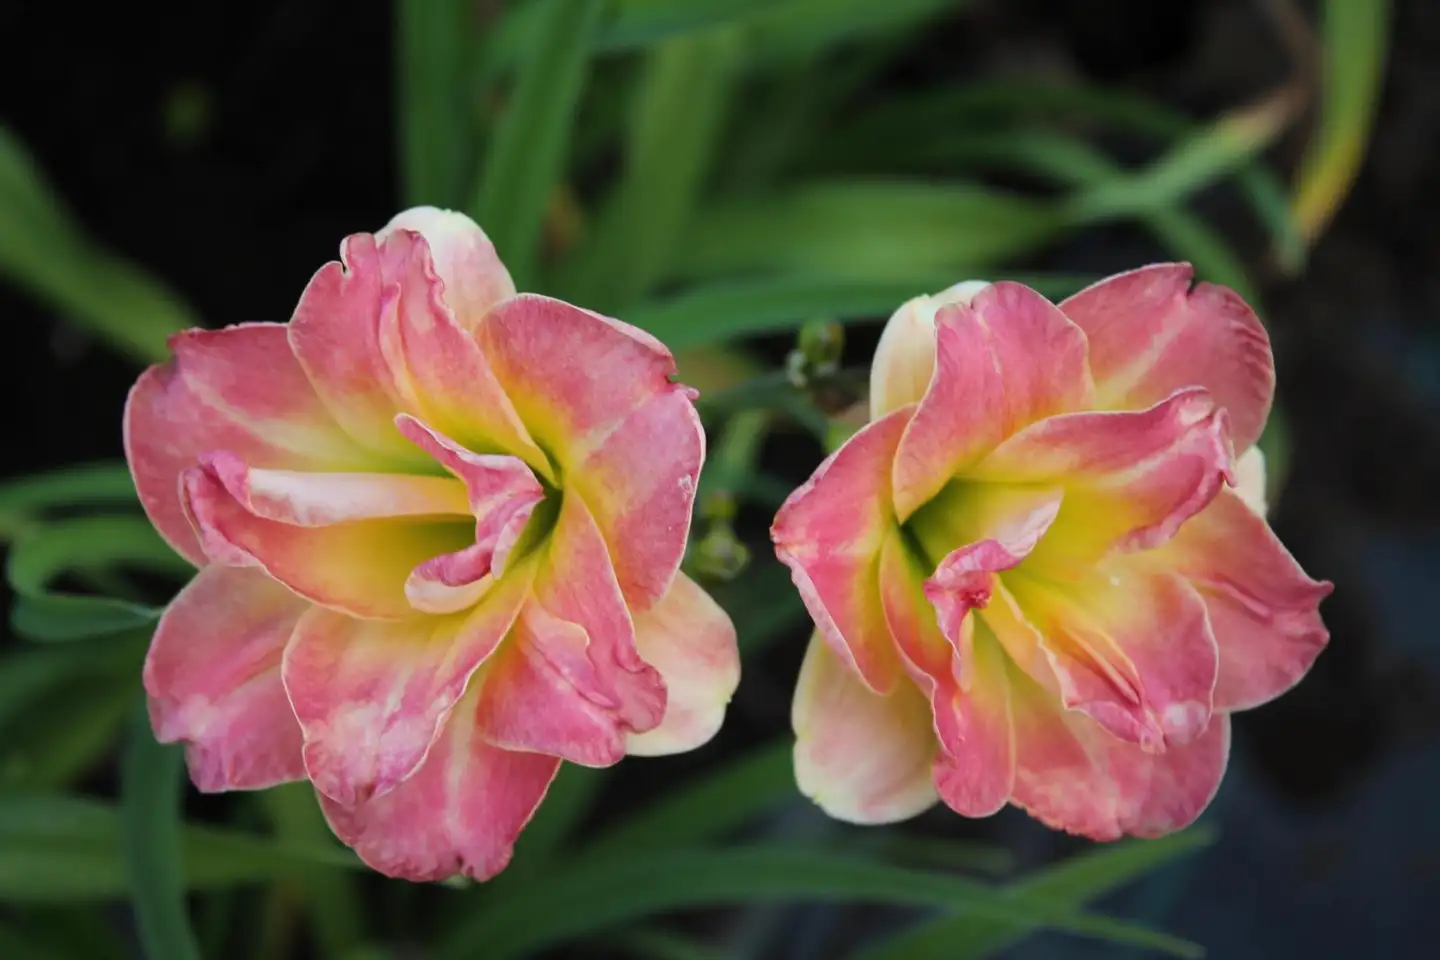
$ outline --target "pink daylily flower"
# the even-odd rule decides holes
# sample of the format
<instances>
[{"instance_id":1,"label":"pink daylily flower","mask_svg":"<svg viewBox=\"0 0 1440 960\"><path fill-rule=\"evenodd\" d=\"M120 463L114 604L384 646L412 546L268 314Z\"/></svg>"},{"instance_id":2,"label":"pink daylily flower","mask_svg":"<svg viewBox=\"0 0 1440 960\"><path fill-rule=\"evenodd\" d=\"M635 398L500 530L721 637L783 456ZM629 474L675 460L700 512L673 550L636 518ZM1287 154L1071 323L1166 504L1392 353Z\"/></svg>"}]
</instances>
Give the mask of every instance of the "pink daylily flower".
<instances>
[{"instance_id":1,"label":"pink daylily flower","mask_svg":"<svg viewBox=\"0 0 1440 960\"><path fill-rule=\"evenodd\" d=\"M628 755L672 754L705 744L719 728L740 672L733 626L714 600L679 571L705 445L691 390L675 383L671 352L639 329L546 297L518 293L483 231L461 214L420 207L401 214L377 234L355 234L310 281L289 325L260 323L176 335L171 362L146 370L131 392L124 419L127 456L147 515L174 548L201 568L160 620L143 672L153 724L161 741L187 743L191 777L201 790L253 789L308 778L337 835L378 871L406 879L489 878L508 864L516 837L539 805L562 761L605 767Z\"/></svg>"},{"instance_id":2,"label":"pink daylily flower","mask_svg":"<svg viewBox=\"0 0 1440 960\"><path fill-rule=\"evenodd\" d=\"M863 824L904 820L940 800L963 815L980 817L1013 803L1052 827L1098 839L1161 835L1192 823L1215 795L1229 755L1230 713L1266 703L1300 681L1329 639L1317 608L1332 586L1308 578L1264 520L1263 461L1255 446L1274 398L1270 341L1250 307L1225 287L1193 283L1189 265L1161 264L1110 277L1056 306L1022 284L967 283L905 304L885 328L872 369L872 420L831 456L781 508L771 534L817 625L792 706L800 789L834 817Z\"/></svg>"}]
</instances>

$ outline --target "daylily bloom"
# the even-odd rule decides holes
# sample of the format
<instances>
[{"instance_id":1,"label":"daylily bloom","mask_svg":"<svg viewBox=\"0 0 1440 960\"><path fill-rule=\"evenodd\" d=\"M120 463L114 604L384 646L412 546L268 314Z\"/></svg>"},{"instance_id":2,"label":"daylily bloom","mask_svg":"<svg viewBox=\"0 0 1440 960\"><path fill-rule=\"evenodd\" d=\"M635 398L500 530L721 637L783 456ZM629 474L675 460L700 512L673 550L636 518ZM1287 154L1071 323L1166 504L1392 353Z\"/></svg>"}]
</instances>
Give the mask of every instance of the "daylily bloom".
<instances>
[{"instance_id":1,"label":"daylily bloom","mask_svg":"<svg viewBox=\"0 0 1440 960\"><path fill-rule=\"evenodd\" d=\"M162 742L185 741L192 779L201 790L251 789L308 778L336 834L380 872L421 881L463 873L482 880L500 871L563 760L588 766L692 749L714 736L739 676L734 631L722 609L679 570L705 443L690 389L674 383L670 351L640 330L553 299L517 292L485 234L464 215L419 207L401 214L377 234L354 234L308 284L289 325L259 323L176 335L172 361L145 371L130 394L125 417L126 452L144 509L171 546L201 568L160 620L143 672L153 724Z\"/></svg>"},{"instance_id":2,"label":"daylily bloom","mask_svg":"<svg viewBox=\"0 0 1440 960\"><path fill-rule=\"evenodd\" d=\"M1270 412L1275 374L1268 337L1251 309L1230 289L1193 282L1189 265L1167 263L1113 276L1056 306L1023 284L970 282L901 306L883 334L872 369L872 420L832 455L780 510L771 533L818 627L802 669L793 707L799 787L831 815L854 822L887 822L915 815L939 799L964 816L987 816L1012 802L1051 826L1098 839L1161 835L1191 823L1213 798L1227 762L1231 713L1266 703L1299 681L1329 639L1317 608L1331 586L1308 578L1263 519L1263 462L1254 446Z\"/></svg>"}]
</instances>

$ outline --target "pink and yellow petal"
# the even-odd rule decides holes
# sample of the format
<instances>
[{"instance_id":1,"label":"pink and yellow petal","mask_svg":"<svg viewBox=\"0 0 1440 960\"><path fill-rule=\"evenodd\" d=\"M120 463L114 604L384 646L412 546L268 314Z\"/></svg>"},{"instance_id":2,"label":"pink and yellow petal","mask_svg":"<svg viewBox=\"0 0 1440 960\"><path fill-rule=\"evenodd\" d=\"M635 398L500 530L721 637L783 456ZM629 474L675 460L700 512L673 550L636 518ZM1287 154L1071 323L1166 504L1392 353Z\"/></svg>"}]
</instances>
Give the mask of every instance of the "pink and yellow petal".
<instances>
[{"instance_id":1,"label":"pink and yellow petal","mask_svg":"<svg viewBox=\"0 0 1440 960\"><path fill-rule=\"evenodd\" d=\"M895 456L893 471L894 509L904 521L967 467L977 462L1004 439L1044 417L1089 407L1092 389L1087 365L1085 335L1046 299L1023 285L1004 282L990 285L976 294L969 304L943 307L937 315L936 365L931 383L908 425Z\"/></svg>"},{"instance_id":2,"label":"pink and yellow petal","mask_svg":"<svg viewBox=\"0 0 1440 960\"><path fill-rule=\"evenodd\" d=\"M1329 635L1319 614L1319 604L1334 589L1330 583L1311 580L1266 524L1234 491L1221 491L1210 506L1183 526L1176 538L1159 550L1141 557L1150 564L1182 574L1193 584L1203 599L1219 653L1219 668L1215 691L1216 710L1242 710L1261 705L1290 689L1304 676L1327 643Z\"/></svg>"},{"instance_id":3,"label":"pink and yellow petal","mask_svg":"<svg viewBox=\"0 0 1440 960\"><path fill-rule=\"evenodd\" d=\"M155 735L162 743L185 742L191 778L201 791L262 788L306 777L301 752L301 731L281 683L281 657L295 625L310 605L258 571L207 566L178 594L159 621L142 674Z\"/></svg>"},{"instance_id":4,"label":"pink and yellow petal","mask_svg":"<svg viewBox=\"0 0 1440 960\"><path fill-rule=\"evenodd\" d=\"M510 861L516 839L541 802L561 763L557 758L536 753L511 752L489 745L482 737L476 722L477 688L459 703L418 769L394 790L349 807L321 795L321 806L335 834L373 868L389 876L414 881L439 881L459 873L482 882L500 872Z\"/></svg>"},{"instance_id":5,"label":"pink and yellow petal","mask_svg":"<svg viewBox=\"0 0 1440 960\"><path fill-rule=\"evenodd\" d=\"M642 658L659 672L668 693L663 721L647 732L627 734L627 754L653 756L685 752L709 742L721 728L727 707L740 679L740 661L735 629L728 615L701 587L683 573L677 575L665 596L648 610L635 616L636 648Z\"/></svg>"},{"instance_id":6,"label":"pink and yellow petal","mask_svg":"<svg viewBox=\"0 0 1440 960\"><path fill-rule=\"evenodd\" d=\"M901 306L888 320L875 351L870 378L870 419L877 419L897 409L920 401L928 388L934 372L936 351L936 312L945 305L967 303L990 284L986 281L966 281L954 285L938 294L913 298Z\"/></svg>"},{"instance_id":7,"label":"pink and yellow petal","mask_svg":"<svg viewBox=\"0 0 1440 960\"><path fill-rule=\"evenodd\" d=\"M588 639L583 653L593 677L583 686L587 697L615 713L626 732L640 733L660 725L666 709L666 689L660 674L638 653L634 624L615 575L603 537L584 501L569 495L563 501L545 549L546 553L535 586L535 600L552 617L579 626Z\"/></svg>"},{"instance_id":8,"label":"pink and yellow petal","mask_svg":"<svg viewBox=\"0 0 1440 960\"><path fill-rule=\"evenodd\" d=\"M1187 743L1202 734L1210 720L1218 666L1216 644L1200 597L1184 578L1150 569L1136 562L1112 562L1085 580L1071 584L1053 584L1010 574L1005 583L1041 635L1047 660L1058 681L1065 706L1088 714L1114 735L1153 751Z\"/></svg>"},{"instance_id":9,"label":"pink and yellow petal","mask_svg":"<svg viewBox=\"0 0 1440 960\"><path fill-rule=\"evenodd\" d=\"M1268 335L1253 311L1233 290L1205 283L1192 286L1193 268L1188 264L1156 264L1104 279L1063 302L1060 307L1089 337L1091 370L1095 379L1097 404L1104 408L1133 409L1149 407L1183 387L1203 387L1229 415L1236 451L1244 451L1258 439L1269 413L1274 393L1274 366Z\"/></svg>"},{"instance_id":10,"label":"pink and yellow petal","mask_svg":"<svg viewBox=\"0 0 1440 960\"><path fill-rule=\"evenodd\" d=\"M360 620L317 607L301 618L284 658L283 681L304 735L304 760L317 791L347 807L393 790L417 769L473 674L504 640L529 593L528 571L516 571L495 585L471 612L444 617L416 617L399 621Z\"/></svg>"},{"instance_id":11,"label":"pink and yellow petal","mask_svg":"<svg viewBox=\"0 0 1440 960\"><path fill-rule=\"evenodd\" d=\"M669 588L685 550L699 474L705 455L705 438L699 417L689 395L679 389L660 392L631 413L574 471L569 483L584 499L604 536L620 586L631 609L642 610L661 599Z\"/></svg>"},{"instance_id":12,"label":"pink and yellow petal","mask_svg":"<svg viewBox=\"0 0 1440 960\"><path fill-rule=\"evenodd\" d=\"M184 503L208 559L229 566L259 567L306 599L356 616L398 619L414 614L405 594L406 579L416 566L440 554L457 551L473 540L473 532L466 523L395 519L362 520L325 527L301 527L259 517L247 511L212 472L198 466L183 473Z\"/></svg>"},{"instance_id":13,"label":"pink and yellow petal","mask_svg":"<svg viewBox=\"0 0 1440 960\"><path fill-rule=\"evenodd\" d=\"M473 333L496 303L516 294L515 286L489 238L477 224L463 213L421 205L397 214L376 236L382 245L390 235L401 230L413 231L424 238L433 260L435 272L443 282L443 298L462 329Z\"/></svg>"},{"instance_id":14,"label":"pink and yellow petal","mask_svg":"<svg viewBox=\"0 0 1440 960\"><path fill-rule=\"evenodd\" d=\"M970 479L998 484L1064 484L1066 503L1031 559L1031 566L1061 577L1081 576L1109 553L1150 549L1172 537L1184 522L1204 508L1234 474L1224 414L1202 389L1180 391L1149 410L1138 412L1100 412L1069 414L1044 420L1004 442L969 473Z\"/></svg>"},{"instance_id":15,"label":"pink and yellow petal","mask_svg":"<svg viewBox=\"0 0 1440 960\"><path fill-rule=\"evenodd\" d=\"M178 479L181 471L194 465L198 454L217 449L233 450L255 467L302 470L354 470L375 466L374 458L353 442L334 421L290 351L282 324L251 324L215 331L191 330L170 339L175 359L145 371L131 390L124 413L124 440L126 455L143 507L167 541L198 566L204 564L203 554L181 506Z\"/></svg>"},{"instance_id":16,"label":"pink and yellow petal","mask_svg":"<svg viewBox=\"0 0 1440 960\"><path fill-rule=\"evenodd\" d=\"M636 328L560 301L533 294L522 294L499 303L480 327L479 342L498 380L535 440L553 457L566 476L574 473L634 412L661 393L689 391L669 380L676 372L673 356L659 341Z\"/></svg>"},{"instance_id":17,"label":"pink and yellow petal","mask_svg":"<svg viewBox=\"0 0 1440 960\"><path fill-rule=\"evenodd\" d=\"M796 586L819 630L840 659L856 670L861 680L874 692L890 692L903 670L896 656L880 598L880 553L886 538L899 533L890 504L890 463L912 411L904 408L863 427L821 465L805 484L792 493L775 518L771 531L778 558L789 567Z\"/></svg>"},{"instance_id":18,"label":"pink and yellow petal","mask_svg":"<svg viewBox=\"0 0 1440 960\"><path fill-rule=\"evenodd\" d=\"M877 694L863 684L818 633L811 640L799 678L792 710L792 724L796 734L795 769L798 788L831 816L848 822L870 824L894 822L915 816L934 804L937 798L932 778L932 764L937 751L929 704L913 686L901 683L889 694Z\"/></svg>"}]
</instances>

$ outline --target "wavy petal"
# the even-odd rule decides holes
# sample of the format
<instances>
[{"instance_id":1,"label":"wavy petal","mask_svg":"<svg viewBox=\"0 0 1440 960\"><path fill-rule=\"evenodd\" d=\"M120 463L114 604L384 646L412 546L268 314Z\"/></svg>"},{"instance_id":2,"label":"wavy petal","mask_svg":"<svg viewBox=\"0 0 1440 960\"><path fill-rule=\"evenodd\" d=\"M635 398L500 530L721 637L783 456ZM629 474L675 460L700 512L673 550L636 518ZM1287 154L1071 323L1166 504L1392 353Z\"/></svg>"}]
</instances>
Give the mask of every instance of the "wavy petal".
<instances>
[{"instance_id":1,"label":"wavy petal","mask_svg":"<svg viewBox=\"0 0 1440 960\"><path fill-rule=\"evenodd\" d=\"M901 674L880 601L878 566L882 542L897 526L889 505L890 463L911 412L907 407L862 428L818 467L807 482L791 494L772 523L771 534L779 559L789 567L796 586L818 628L841 660L854 669L868 688L881 693L891 690Z\"/></svg>"},{"instance_id":2,"label":"wavy petal","mask_svg":"<svg viewBox=\"0 0 1440 960\"><path fill-rule=\"evenodd\" d=\"M180 502L179 476L203 452L219 449L234 450L257 468L337 470L372 468L376 461L353 442L333 420L290 351L283 324L249 324L216 331L193 330L174 335L169 342L175 358L145 371L131 390L124 413L124 449L143 507L168 543L198 566L206 560Z\"/></svg>"},{"instance_id":3,"label":"wavy petal","mask_svg":"<svg viewBox=\"0 0 1440 960\"><path fill-rule=\"evenodd\" d=\"M936 312L943 306L959 303L966 304L989 285L989 281L964 281L932 296L919 296L903 304L889 319L878 342L871 368L870 387L870 417L874 419L921 400L933 376L936 352Z\"/></svg>"},{"instance_id":4,"label":"wavy petal","mask_svg":"<svg viewBox=\"0 0 1440 960\"><path fill-rule=\"evenodd\" d=\"M1065 706L1088 714L1115 735L1153 752L1196 740L1210 722L1217 671L1217 648L1199 595L1182 577L1152 570L1136 562L1114 562L1081 582L1070 584L1043 583L1011 574L1005 583L1042 636L1045 655L1058 681Z\"/></svg>"},{"instance_id":5,"label":"wavy petal","mask_svg":"<svg viewBox=\"0 0 1440 960\"><path fill-rule=\"evenodd\" d=\"M405 581L416 566L436 556L462 549L473 537L466 523L385 519L361 520L322 527L303 527L260 517L246 510L214 472L199 466L183 473L184 504L195 525L207 558L228 566L259 567L306 599L356 616L398 619L414 614L405 594Z\"/></svg>"},{"instance_id":6,"label":"wavy petal","mask_svg":"<svg viewBox=\"0 0 1440 960\"><path fill-rule=\"evenodd\" d=\"M1206 283L1192 286L1193 268L1186 263L1152 265L1105 279L1065 300L1059 308L1084 331L1090 342L1090 366L1096 383L1096 400L1101 407L1129 409L1149 407L1179 389L1195 386L1206 388L1229 414L1236 449L1242 452L1257 440L1269 414L1274 392L1274 365L1268 335L1252 309L1232 290Z\"/></svg>"},{"instance_id":7,"label":"wavy petal","mask_svg":"<svg viewBox=\"0 0 1440 960\"><path fill-rule=\"evenodd\" d=\"M940 797L954 810L968 816L988 816L1003 807L1009 797L1014 773L1014 754L1010 739L1007 690L1000 647L988 630L977 631L976 618L961 614L942 632L942 617L931 604L923 569L906 549L900 536L894 535L887 540L881 559L881 590L887 622L912 677L931 704L933 730L940 747L933 766L934 781Z\"/></svg>"},{"instance_id":8,"label":"wavy petal","mask_svg":"<svg viewBox=\"0 0 1440 960\"><path fill-rule=\"evenodd\" d=\"M435 272L443 282L443 300L450 308L461 327L473 333L492 306L516 293L515 285L488 237L476 223L463 213L421 205L399 213L376 235L381 244L396 230L411 230L424 237L433 259Z\"/></svg>"},{"instance_id":9,"label":"wavy petal","mask_svg":"<svg viewBox=\"0 0 1440 960\"><path fill-rule=\"evenodd\" d=\"M668 692L664 718L658 726L646 732L627 735L627 754L653 756L685 752L707 743L720 730L728 704L740 680L740 661L735 629L728 615L706 591L682 573L677 575L665 596L648 610L635 616L636 647L641 657L658 671Z\"/></svg>"},{"instance_id":10,"label":"wavy petal","mask_svg":"<svg viewBox=\"0 0 1440 960\"><path fill-rule=\"evenodd\" d=\"M1228 711L1249 709L1277 697L1298 683L1327 644L1329 635L1319 614L1319 603L1333 590L1333 584L1311 580L1266 524L1242 499L1240 493L1222 491L1207 509L1186 523L1173 541L1144 559L1187 576L1203 598L1219 652L1219 669L1215 692L1215 709Z\"/></svg>"},{"instance_id":11,"label":"wavy petal","mask_svg":"<svg viewBox=\"0 0 1440 960\"><path fill-rule=\"evenodd\" d=\"M705 455L705 439L701 422L688 392L674 389L656 394L624 420L572 473L569 484L585 499L605 539L620 587L633 611L646 609L666 594L685 551L698 479Z\"/></svg>"},{"instance_id":12,"label":"wavy petal","mask_svg":"<svg viewBox=\"0 0 1440 960\"><path fill-rule=\"evenodd\" d=\"M1006 440L968 474L971 479L995 483L1022 484L1064 484L1065 500L1053 525L1030 562L1058 576L1081 576L1109 553L1150 549L1170 538L1184 522L1204 508L1234 475L1225 415L1202 389L1180 391L1147 411L1078 413L1049 418Z\"/></svg>"},{"instance_id":13,"label":"wavy petal","mask_svg":"<svg viewBox=\"0 0 1440 960\"><path fill-rule=\"evenodd\" d=\"M978 292L968 305L945 306L938 312L935 373L899 444L893 467L894 503L898 516L904 521L961 471L976 462L1007 437L1044 417L1089 407L1092 389L1086 362L1086 336L1051 303L1024 285L1001 281Z\"/></svg>"},{"instance_id":14,"label":"wavy petal","mask_svg":"<svg viewBox=\"0 0 1440 960\"><path fill-rule=\"evenodd\" d=\"M1248 506L1263 518L1268 512L1268 491L1266 463L1263 452L1257 445L1249 449L1237 459L1235 467L1235 491Z\"/></svg>"},{"instance_id":15,"label":"wavy petal","mask_svg":"<svg viewBox=\"0 0 1440 960\"><path fill-rule=\"evenodd\" d=\"M414 773L473 675L507 635L529 593L530 570L518 570L499 581L472 612L444 617L416 617L400 621L360 620L315 607L301 619L284 658L283 679L304 735L304 761L317 791L347 807L392 790Z\"/></svg>"},{"instance_id":16,"label":"wavy petal","mask_svg":"<svg viewBox=\"0 0 1440 960\"><path fill-rule=\"evenodd\" d=\"M641 658L636 646L636 633L595 522L580 497L568 496L563 499L535 584L535 599L520 616L513 641L487 672L479 714L487 739L499 747L550 753L587 766L607 766L624 757L626 734L647 732L660 724L666 709L666 687L657 670Z\"/></svg>"},{"instance_id":17,"label":"wavy petal","mask_svg":"<svg viewBox=\"0 0 1440 960\"><path fill-rule=\"evenodd\" d=\"M306 777L301 755L301 732L281 683L281 657L296 622L310 605L258 571L211 567L203 568L170 604L158 625L145 663L143 676L154 733L162 743L184 741L191 778L202 792L262 788Z\"/></svg>"},{"instance_id":18,"label":"wavy petal","mask_svg":"<svg viewBox=\"0 0 1440 960\"><path fill-rule=\"evenodd\" d=\"M482 882L500 872L509 863L517 837L541 803L561 761L541 754L504 751L483 741L474 717L478 695L474 690L461 701L418 770L393 791L348 808L320 794L322 808L334 832L370 866L388 876L415 881L437 881L460 873Z\"/></svg>"},{"instance_id":19,"label":"wavy petal","mask_svg":"<svg viewBox=\"0 0 1440 960\"><path fill-rule=\"evenodd\" d=\"M320 269L303 292L287 332L295 355L326 406L351 436L399 465L424 465L426 458L396 430L394 419L401 412L414 414L475 449L519 455L542 472L549 464L529 436L487 364L475 339L458 324L442 296L442 286L424 239L410 230L395 230L378 243L372 234L351 235L341 246L342 262L331 262Z\"/></svg>"},{"instance_id":20,"label":"wavy petal","mask_svg":"<svg viewBox=\"0 0 1440 960\"><path fill-rule=\"evenodd\" d=\"M904 820L923 812L938 799L930 771L937 748L929 705L914 687L903 683L886 695L872 692L837 655L818 632L811 639L797 685L792 710L792 724L796 734L795 769L798 788L832 817L852 823L873 824Z\"/></svg>"},{"instance_id":21,"label":"wavy petal","mask_svg":"<svg viewBox=\"0 0 1440 960\"><path fill-rule=\"evenodd\" d=\"M1113 737L1084 715L1063 710L1053 697L1020 671L1011 669L1012 697L1016 731L1017 775L1012 801L1051 827L1105 842L1126 835L1157 837L1192 824L1214 797L1228 761L1230 730L1228 715L1216 715L1198 739L1155 754Z\"/></svg>"},{"instance_id":22,"label":"wavy petal","mask_svg":"<svg viewBox=\"0 0 1440 960\"><path fill-rule=\"evenodd\" d=\"M689 391L669 381L676 371L673 355L659 341L636 328L560 301L533 294L522 294L497 304L477 334L489 363L534 438L569 476L642 406L663 393Z\"/></svg>"}]
</instances>

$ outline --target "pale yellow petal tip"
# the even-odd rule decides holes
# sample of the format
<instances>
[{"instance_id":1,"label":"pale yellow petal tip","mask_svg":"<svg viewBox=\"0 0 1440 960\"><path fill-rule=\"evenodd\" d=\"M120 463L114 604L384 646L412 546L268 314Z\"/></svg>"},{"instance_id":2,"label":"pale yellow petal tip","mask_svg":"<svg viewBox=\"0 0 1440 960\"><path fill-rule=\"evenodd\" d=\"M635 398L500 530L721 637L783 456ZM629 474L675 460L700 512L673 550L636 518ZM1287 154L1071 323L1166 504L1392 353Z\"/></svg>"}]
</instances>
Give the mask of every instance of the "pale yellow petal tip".
<instances>
[{"instance_id":1,"label":"pale yellow petal tip","mask_svg":"<svg viewBox=\"0 0 1440 960\"><path fill-rule=\"evenodd\" d=\"M485 239L485 233L468 215L462 212L426 205L409 208L395 215L376 235L380 240L396 230L405 229L420 233L430 239L438 236L479 233Z\"/></svg>"},{"instance_id":2,"label":"pale yellow petal tip","mask_svg":"<svg viewBox=\"0 0 1440 960\"><path fill-rule=\"evenodd\" d=\"M1259 515L1263 517L1268 514L1267 481L1267 472L1263 452L1257 447L1253 447L1238 459L1235 468L1236 480L1235 489L1240 498Z\"/></svg>"},{"instance_id":3,"label":"pale yellow petal tip","mask_svg":"<svg viewBox=\"0 0 1440 960\"><path fill-rule=\"evenodd\" d=\"M896 310L887 323L876 350L871 373L870 413L872 421L905 405L919 401L927 389L934 369L936 312L943 307L958 304L967 304L981 291L990 285L989 281L972 280L958 283L934 295L915 297Z\"/></svg>"}]
</instances>

